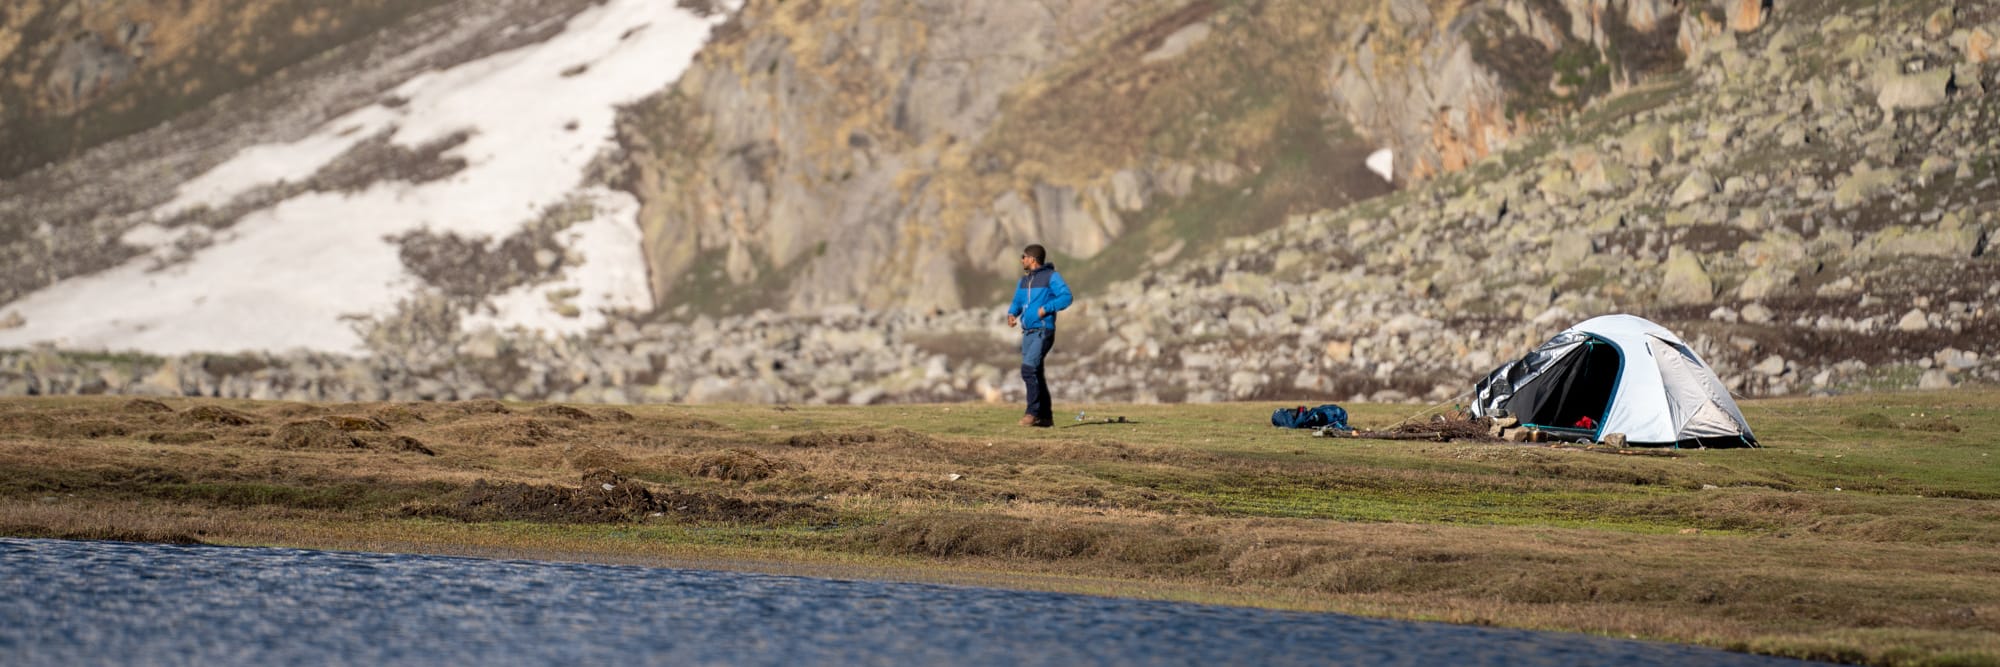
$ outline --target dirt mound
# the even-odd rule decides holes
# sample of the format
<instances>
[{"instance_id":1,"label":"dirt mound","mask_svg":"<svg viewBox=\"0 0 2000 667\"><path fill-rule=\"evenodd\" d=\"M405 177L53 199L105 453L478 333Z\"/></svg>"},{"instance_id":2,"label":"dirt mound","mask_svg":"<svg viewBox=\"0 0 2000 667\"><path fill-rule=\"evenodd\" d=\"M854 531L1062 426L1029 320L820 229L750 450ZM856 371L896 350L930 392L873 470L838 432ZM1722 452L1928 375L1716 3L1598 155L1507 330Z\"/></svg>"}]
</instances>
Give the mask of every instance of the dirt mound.
<instances>
[{"instance_id":1,"label":"dirt mound","mask_svg":"<svg viewBox=\"0 0 2000 667\"><path fill-rule=\"evenodd\" d=\"M1899 423L1878 412L1867 412L1844 417L1839 421L1842 426L1859 429L1888 430L1898 429L1927 432L1959 432L1963 429L1952 421L1952 417L1947 415L1912 414L1910 420Z\"/></svg>"},{"instance_id":2,"label":"dirt mound","mask_svg":"<svg viewBox=\"0 0 2000 667\"><path fill-rule=\"evenodd\" d=\"M23 435L39 438L80 438L93 439L128 435L130 431L125 425L109 420L89 418L73 419L59 419L36 413L0 413L0 434Z\"/></svg>"},{"instance_id":3,"label":"dirt mound","mask_svg":"<svg viewBox=\"0 0 2000 667\"><path fill-rule=\"evenodd\" d=\"M157 431L142 434L137 437L147 442L155 444L188 444L213 441L217 438L211 433L200 431Z\"/></svg>"},{"instance_id":4,"label":"dirt mound","mask_svg":"<svg viewBox=\"0 0 2000 667\"><path fill-rule=\"evenodd\" d=\"M481 480L468 489L456 505L408 508L410 514L442 516L468 521L524 520L557 523L613 523L652 519L669 519L685 522L707 522L769 524L815 517L823 513L809 505L772 501L748 501L716 495L672 491L656 494L643 485L608 470L595 470L581 476L582 486L573 488L517 483L493 483Z\"/></svg>"},{"instance_id":5,"label":"dirt mound","mask_svg":"<svg viewBox=\"0 0 2000 667\"><path fill-rule=\"evenodd\" d=\"M680 416L668 416L666 417L650 418L645 420L648 427L677 430L714 431L727 430L726 426L711 420L700 418Z\"/></svg>"},{"instance_id":6,"label":"dirt mound","mask_svg":"<svg viewBox=\"0 0 2000 667\"><path fill-rule=\"evenodd\" d=\"M303 403L281 403L265 408L262 412L284 419L297 419L305 417L314 417L327 414L328 410L319 406Z\"/></svg>"},{"instance_id":7,"label":"dirt mound","mask_svg":"<svg viewBox=\"0 0 2000 667\"><path fill-rule=\"evenodd\" d=\"M331 427L344 432L386 432L391 430L389 425L382 420L371 417L360 417L345 415L331 415L320 419Z\"/></svg>"},{"instance_id":8,"label":"dirt mound","mask_svg":"<svg viewBox=\"0 0 2000 667\"><path fill-rule=\"evenodd\" d=\"M437 456L436 452L426 446L420 441L414 438L407 436L382 433L363 433L354 437L362 442L370 449L414 453L426 456Z\"/></svg>"},{"instance_id":9,"label":"dirt mound","mask_svg":"<svg viewBox=\"0 0 2000 667\"><path fill-rule=\"evenodd\" d=\"M596 417L585 411L574 407L563 405L545 405L534 408L531 412L533 415L550 418L562 419L579 422L591 422L596 421Z\"/></svg>"},{"instance_id":10,"label":"dirt mound","mask_svg":"<svg viewBox=\"0 0 2000 667\"><path fill-rule=\"evenodd\" d=\"M631 461L628 457L606 448L592 445L580 445L563 448L562 458L564 465L577 470L588 470L621 468L630 465Z\"/></svg>"},{"instance_id":11,"label":"dirt mound","mask_svg":"<svg viewBox=\"0 0 2000 667\"><path fill-rule=\"evenodd\" d=\"M287 448L298 449L350 449L366 447L364 443L321 420L305 420L286 423L277 429L272 437L274 441Z\"/></svg>"},{"instance_id":12,"label":"dirt mound","mask_svg":"<svg viewBox=\"0 0 2000 667\"><path fill-rule=\"evenodd\" d=\"M771 477L784 467L780 462L775 462L755 452L742 449L729 449L709 452L690 457L679 467L682 472L692 476L739 482L755 481Z\"/></svg>"},{"instance_id":13,"label":"dirt mound","mask_svg":"<svg viewBox=\"0 0 2000 667\"><path fill-rule=\"evenodd\" d=\"M101 419L83 419L78 421L57 422L51 435L55 437L77 437L93 439L111 437L120 437L130 434L128 428L124 425L113 421Z\"/></svg>"},{"instance_id":14,"label":"dirt mound","mask_svg":"<svg viewBox=\"0 0 2000 667\"><path fill-rule=\"evenodd\" d=\"M457 401L444 404L446 411L462 416L493 414L513 414L511 410L497 400L489 399L476 399L464 401Z\"/></svg>"},{"instance_id":15,"label":"dirt mound","mask_svg":"<svg viewBox=\"0 0 2000 667\"><path fill-rule=\"evenodd\" d=\"M31 413L0 413L0 434L24 434L36 437L48 437L55 427L57 421L44 415Z\"/></svg>"},{"instance_id":16,"label":"dirt mound","mask_svg":"<svg viewBox=\"0 0 2000 667\"><path fill-rule=\"evenodd\" d=\"M173 409L160 401L142 398L137 398L126 401L122 406L122 411L129 413L141 414L164 413L172 413Z\"/></svg>"},{"instance_id":17,"label":"dirt mound","mask_svg":"<svg viewBox=\"0 0 2000 667\"><path fill-rule=\"evenodd\" d=\"M636 417L629 412L616 408L602 408L595 411L595 416L598 420L603 421L617 423L628 423L636 421Z\"/></svg>"},{"instance_id":18,"label":"dirt mound","mask_svg":"<svg viewBox=\"0 0 2000 667\"><path fill-rule=\"evenodd\" d=\"M401 425L415 423L421 423L429 421L421 413L409 407L400 405L391 405L376 409L371 414L373 418L384 423L394 425Z\"/></svg>"},{"instance_id":19,"label":"dirt mound","mask_svg":"<svg viewBox=\"0 0 2000 667\"><path fill-rule=\"evenodd\" d=\"M838 447L877 443L891 445L928 447L936 444L934 438L900 427L883 430L862 430L838 432L815 431L792 436L785 441L788 446L808 448L819 447Z\"/></svg>"},{"instance_id":20,"label":"dirt mound","mask_svg":"<svg viewBox=\"0 0 2000 667\"><path fill-rule=\"evenodd\" d=\"M1954 433L1962 431L1961 427L1954 423L1950 416L1920 415L1902 426L1908 430L1930 432L1950 432Z\"/></svg>"},{"instance_id":21,"label":"dirt mound","mask_svg":"<svg viewBox=\"0 0 2000 667\"><path fill-rule=\"evenodd\" d=\"M198 423L225 426L242 426L256 423L256 419L247 414L219 406L202 405L189 408L181 413L182 417L187 420Z\"/></svg>"},{"instance_id":22,"label":"dirt mound","mask_svg":"<svg viewBox=\"0 0 2000 667\"><path fill-rule=\"evenodd\" d=\"M509 414L481 417L450 426L444 432L453 439L482 446L521 447L533 447L553 441L562 436L566 428L545 420Z\"/></svg>"},{"instance_id":23,"label":"dirt mound","mask_svg":"<svg viewBox=\"0 0 2000 667\"><path fill-rule=\"evenodd\" d=\"M1888 430L1897 428L1895 423L1883 414L1875 412L1869 412L1843 417L1840 421L1841 425L1851 428Z\"/></svg>"}]
</instances>

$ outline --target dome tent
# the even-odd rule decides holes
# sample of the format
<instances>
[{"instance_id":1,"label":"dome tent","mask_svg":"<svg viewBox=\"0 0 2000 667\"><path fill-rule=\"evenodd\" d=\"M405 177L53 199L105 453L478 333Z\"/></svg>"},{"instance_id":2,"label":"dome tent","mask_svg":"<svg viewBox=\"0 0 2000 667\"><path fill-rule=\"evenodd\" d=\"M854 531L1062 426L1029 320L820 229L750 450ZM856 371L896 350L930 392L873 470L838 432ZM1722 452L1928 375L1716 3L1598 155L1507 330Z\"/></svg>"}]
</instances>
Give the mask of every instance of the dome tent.
<instances>
[{"instance_id":1,"label":"dome tent","mask_svg":"<svg viewBox=\"0 0 2000 667\"><path fill-rule=\"evenodd\" d=\"M1476 416L1491 416L1503 410L1526 424L1554 432L1563 437L1584 437L1600 442L1606 434L1622 433L1630 443L1714 447L1754 447L1757 443L1743 415L1726 388L1708 365L1672 332L1647 319L1623 314L1592 318L1557 335L1522 358L1500 366L1477 385L1473 411Z\"/></svg>"}]
</instances>

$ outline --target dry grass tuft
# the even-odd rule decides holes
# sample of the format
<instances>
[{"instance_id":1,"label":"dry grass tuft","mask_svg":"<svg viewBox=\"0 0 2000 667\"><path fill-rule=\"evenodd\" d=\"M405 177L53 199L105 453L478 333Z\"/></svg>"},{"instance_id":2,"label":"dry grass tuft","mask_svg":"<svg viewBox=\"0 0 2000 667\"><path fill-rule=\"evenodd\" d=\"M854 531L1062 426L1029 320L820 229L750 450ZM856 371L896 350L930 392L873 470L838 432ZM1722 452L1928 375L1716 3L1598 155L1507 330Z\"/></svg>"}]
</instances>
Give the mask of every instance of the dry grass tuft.
<instances>
[{"instance_id":1,"label":"dry grass tuft","mask_svg":"<svg viewBox=\"0 0 2000 667\"><path fill-rule=\"evenodd\" d=\"M512 414L511 410L498 401L490 399L473 399L475 400L459 401L442 404L446 412L459 415Z\"/></svg>"},{"instance_id":2,"label":"dry grass tuft","mask_svg":"<svg viewBox=\"0 0 2000 667\"><path fill-rule=\"evenodd\" d=\"M216 405L198 405L180 413L185 420L199 424L207 424L225 426L242 426L258 423L257 419L247 414Z\"/></svg>"},{"instance_id":3,"label":"dry grass tuft","mask_svg":"<svg viewBox=\"0 0 2000 667\"><path fill-rule=\"evenodd\" d=\"M490 415L469 417L440 429L439 432L447 438L483 447L534 447L555 442L564 435L565 428L545 420L508 414Z\"/></svg>"},{"instance_id":4,"label":"dry grass tuft","mask_svg":"<svg viewBox=\"0 0 2000 667\"><path fill-rule=\"evenodd\" d=\"M1851 428L1888 430L1898 426L1886 416L1876 412L1869 412L1843 417L1840 421L1840 425Z\"/></svg>"},{"instance_id":5,"label":"dry grass tuft","mask_svg":"<svg viewBox=\"0 0 2000 667\"><path fill-rule=\"evenodd\" d=\"M362 417L342 415L332 415L321 418L324 423L333 428L343 432L387 432L391 430L390 425L383 421L372 417Z\"/></svg>"},{"instance_id":6,"label":"dry grass tuft","mask_svg":"<svg viewBox=\"0 0 2000 667\"><path fill-rule=\"evenodd\" d=\"M644 427L683 431L720 431L727 430L727 426L715 421L701 418L682 416L666 416L664 417L652 417L639 421Z\"/></svg>"},{"instance_id":7,"label":"dry grass tuft","mask_svg":"<svg viewBox=\"0 0 2000 667\"><path fill-rule=\"evenodd\" d=\"M859 544L882 553L942 558L977 556L1039 560L1055 560L1079 557L1092 550L1108 534L1103 530L1052 522L1038 523L1018 517L963 515L954 514L893 519L879 526L862 531L856 538Z\"/></svg>"},{"instance_id":8,"label":"dry grass tuft","mask_svg":"<svg viewBox=\"0 0 2000 667\"><path fill-rule=\"evenodd\" d=\"M622 409L614 408L599 408L594 411L595 418L602 421L617 423L630 423L636 421L636 417L629 412Z\"/></svg>"},{"instance_id":9,"label":"dry grass tuft","mask_svg":"<svg viewBox=\"0 0 2000 667\"><path fill-rule=\"evenodd\" d=\"M835 432L817 431L793 435L785 440L785 444L794 447L808 448L823 447L847 447L876 444L902 448L913 447L931 447L938 444L934 438L905 428L898 427L887 429L863 429Z\"/></svg>"},{"instance_id":10,"label":"dry grass tuft","mask_svg":"<svg viewBox=\"0 0 2000 667\"><path fill-rule=\"evenodd\" d=\"M747 482L765 479L777 474L782 466L778 463L756 452L744 449L731 449L709 452L687 458L681 467L682 472L695 477L702 477L735 482Z\"/></svg>"},{"instance_id":11,"label":"dry grass tuft","mask_svg":"<svg viewBox=\"0 0 2000 667\"><path fill-rule=\"evenodd\" d=\"M419 454L426 456L437 456L437 453L413 437L384 433L363 433L354 437L371 449Z\"/></svg>"},{"instance_id":12,"label":"dry grass tuft","mask_svg":"<svg viewBox=\"0 0 2000 667\"><path fill-rule=\"evenodd\" d=\"M578 408L561 405L542 405L531 410L531 414L538 416L556 419L561 419L578 422L591 422L596 421L596 417L590 413Z\"/></svg>"},{"instance_id":13,"label":"dry grass tuft","mask_svg":"<svg viewBox=\"0 0 2000 667\"><path fill-rule=\"evenodd\" d=\"M1962 431L1961 427L1954 423L1950 415L1922 415L1905 424L1906 429L1917 431L1939 433L1957 433Z\"/></svg>"},{"instance_id":14,"label":"dry grass tuft","mask_svg":"<svg viewBox=\"0 0 2000 667\"><path fill-rule=\"evenodd\" d=\"M592 445L575 445L563 448L562 456L563 464L574 470L618 469L626 469L632 464L632 459L609 448Z\"/></svg>"},{"instance_id":15,"label":"dry grass tuft","mask_svg":"<svg viewBox=\"0 0 2000 667\"><path fill-rule=\"evenodd\" d=\"M272 437L281 446L296 449L346 449L363 448L365 444L323 420L304 420L286 423L278 428Z\"/></svg>"},{"instance_id":16,"label":"dry grass tuft","mask_svg":"<svg viewBox=\"0 0 2000 667\"><path fill-rule=\"evenodd\" d=\"M127 413L140 414L172 413L173 409L160 401L142 398L134 398L123 403L122 410Z\"/></svg>"},{"instance_id":17,"label":"dry grass tuft","mask_svg":"<svg viewBox=\"0 0 2000 667\"><path fill-rule=\"evenodd\" d=\"M384 423L398 426L424 423L429 420L416 410L404 405L389 405L376 408L370 413L373 418Z\"/></svg>"},{"instance_id":18,"label":"dry grass tuft","mask_svg":"<svg viewBox=\"0 0 2000 667\"><path fill-rule=\"evenodd\" d=\"M330 411L324 407L306 403L286 402L272 405L263 409L262 412L281 419L296 420L303 418L324 416Z\"/></svg>"},{"instance_id":19,"label":"dry grass tuft","mask_svg":"<svg viewBox=\"0 0 2000 667\"><path fill-rule=\"evenodd\" d=\"M671 491L656 493L644 483L632 480L609 470L595 470L584 474L578 487L479 481L466 490L458 502L447 505L414 504L405 508L406 515L454 518L465 521L539 521L561 523L619 523L659 519L679 522L771 525L820 518L825 513L805 504L777 501L745 500L712 494Z\"/></svg>"},{"instance_id":20,"label":"dry grass tuft","mask_svg":"<svg viewBox=\"0 0 2000 667\"><path fill-rule=\"evenodd\" d=\"M140 438L149 443L158 444L189 444L213 441L217 439L214 434L202 431L153 431L140 434Z\"/></svg>"}]
</instances>

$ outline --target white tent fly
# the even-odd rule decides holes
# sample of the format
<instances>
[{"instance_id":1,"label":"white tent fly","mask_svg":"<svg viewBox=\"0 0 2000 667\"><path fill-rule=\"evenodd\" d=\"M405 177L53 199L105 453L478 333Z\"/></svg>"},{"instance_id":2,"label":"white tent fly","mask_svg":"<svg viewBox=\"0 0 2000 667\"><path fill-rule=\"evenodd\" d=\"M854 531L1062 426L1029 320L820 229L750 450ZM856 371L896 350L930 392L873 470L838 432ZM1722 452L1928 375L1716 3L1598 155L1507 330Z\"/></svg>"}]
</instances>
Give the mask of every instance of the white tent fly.
<instances>
[{"instance_id":1,"label":"white tent fly","mask_svg":"<svg viewBox=\"0 0 2000 667\"><path fill-rule=\"evenodd\" d=\"M1672 332L1649 320L1630 315L1610 315L1590 319L1555 336L1523 358L1503 365L1478 384L1473 414L1486 417L1503 411L1530 425L1567 437L1585 437L1600 442L1608 434L1621 433L1634 444L1701 446L1757 446L1750 427L1726 387L1704 361Z\"/></svg>"}]
</instances>

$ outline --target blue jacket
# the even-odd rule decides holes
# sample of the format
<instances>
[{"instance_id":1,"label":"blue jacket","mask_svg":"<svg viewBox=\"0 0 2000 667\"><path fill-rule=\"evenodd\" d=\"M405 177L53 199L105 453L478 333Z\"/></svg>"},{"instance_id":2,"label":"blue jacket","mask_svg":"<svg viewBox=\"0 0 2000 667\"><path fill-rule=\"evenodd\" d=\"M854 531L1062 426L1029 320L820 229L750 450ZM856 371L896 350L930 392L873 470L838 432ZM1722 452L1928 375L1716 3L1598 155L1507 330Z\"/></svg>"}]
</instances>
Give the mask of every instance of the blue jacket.
<instances>
[{"instance_id":1,"label":"blue jacket","mask_svg":"<svg viewBox=\"0 0 2000 667\"><path fill-rule=\"evenodd\" d=\"M1008 311L1009 316L1021 317L1020 325L1023 330L1036 329L1054 329L1056 325L1056 313L1072 305L1072 295L1066 283L1052 264L1044 264L1037 269L1021 278ZM1049 312L1045 318L1036 313L1043 309Z\"/></svg>"}]
</instances>

